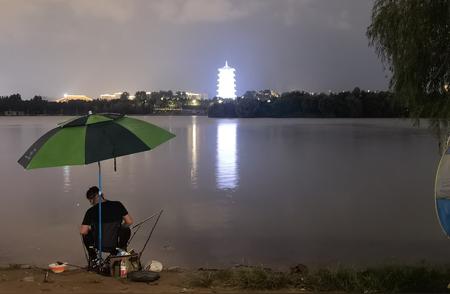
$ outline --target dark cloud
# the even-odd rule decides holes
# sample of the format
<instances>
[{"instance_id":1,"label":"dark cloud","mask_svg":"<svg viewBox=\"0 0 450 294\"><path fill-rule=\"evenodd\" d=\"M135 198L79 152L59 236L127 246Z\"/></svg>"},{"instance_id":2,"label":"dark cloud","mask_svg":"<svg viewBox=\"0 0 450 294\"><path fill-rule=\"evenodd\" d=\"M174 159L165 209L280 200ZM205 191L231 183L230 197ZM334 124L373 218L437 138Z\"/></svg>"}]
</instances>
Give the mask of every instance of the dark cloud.
<instances>
[{"instance_id":1,"label":"dark cloud","mask_svg":"<svg viewBox=\"0 0 450 294\"><path fill-rule=\"evenodd\" d=\"M384 89L388 86L382 68L365 36L365 31L370 19L372 1L350 0L167 0L156 1L134 0L0 0L0 95L19 91L26 97L33 94L39 94L56 97L66 92L87 94L94 96L104 92L167 89L180 89L215 94L216 71L226 60L237 69L237 85L239 94L248 89L273 88L280 91L295 89L318 91L349 89L358 86L369 89Z\"/></svg>"}]
</instances>

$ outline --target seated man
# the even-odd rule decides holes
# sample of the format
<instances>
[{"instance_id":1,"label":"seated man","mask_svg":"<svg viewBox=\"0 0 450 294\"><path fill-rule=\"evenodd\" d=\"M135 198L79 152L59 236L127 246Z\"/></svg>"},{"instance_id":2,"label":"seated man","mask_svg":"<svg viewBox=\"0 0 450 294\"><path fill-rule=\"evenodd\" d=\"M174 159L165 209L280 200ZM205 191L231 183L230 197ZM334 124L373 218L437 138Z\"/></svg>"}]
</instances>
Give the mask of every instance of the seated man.
<instances>
[{"instance_id":1,"label":"seated man","mask_svg":"<svg viewBox=\"0 0 450 294\"><path fill-rule=\"evenodd\" d=\"M127 244L131 234L131 231L129 227L133 222L133 220L126 209L120 201L112 201L106 200L102 195L102 224L103 228L102 231L104 235L112 231L107 228L109 224L116 224L118 232L115 230L116 236L113 238L118 238L117 243L118 247L126 251ZM90 260L96 259L96 253L95 249L98 245L96 241L98 237L98 231L94 228L98 227L99 216L98 211L99 191L98 187L94 186L86 191L86 196L92 206L86 212L80 228L80 232L83 237L83 241L88 251ZM105 244L105 240L111 239L111 236L102 236L102 244ZM114 253L115 248L103 248L110 253Z\"/></svg>"}]
</instances>

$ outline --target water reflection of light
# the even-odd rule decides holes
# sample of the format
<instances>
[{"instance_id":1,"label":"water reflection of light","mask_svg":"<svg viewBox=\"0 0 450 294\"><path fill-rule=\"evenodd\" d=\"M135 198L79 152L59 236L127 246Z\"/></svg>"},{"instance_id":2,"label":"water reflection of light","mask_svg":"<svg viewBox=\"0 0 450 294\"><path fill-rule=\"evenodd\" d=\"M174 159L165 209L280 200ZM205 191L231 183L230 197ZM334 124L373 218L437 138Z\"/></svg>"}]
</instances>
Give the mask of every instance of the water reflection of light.
<instances>
[{"instance_id":1,"label":"water reflection of light","mask_svg":"<svg viewBox=\"0 0 450 294\"><path fill-rule=\"evenodd\" d=\"M197 136L197 117L193 116L192 119L191 140L191 170L190 174L192 186L197 189L197 184L198 164L197 153L198 155Z\"/></svg>"},{"instance_id":2,"label":"water reflection of light","mask_svg":"<svg viewBox=\"0 0 450 294\"><path fill-rule=\"evenodd\" d=\"M64 166L63 169L63 191L67 193L68 192L70 192L71 185L70 176L70 166Z\"/></svg>"},{"instance_id":3,"label":"water reflection of light","mask_svg":"<svg viewBox=\"0 0 450 294\"><path fill-rule=\"evenodd\" d=\"M216 181L218 189L232 189L236 187L238 182L237 163L236 134L237 123L219 123L217 131L217 144L216 167Z\"/></svg>"}]
</instances>

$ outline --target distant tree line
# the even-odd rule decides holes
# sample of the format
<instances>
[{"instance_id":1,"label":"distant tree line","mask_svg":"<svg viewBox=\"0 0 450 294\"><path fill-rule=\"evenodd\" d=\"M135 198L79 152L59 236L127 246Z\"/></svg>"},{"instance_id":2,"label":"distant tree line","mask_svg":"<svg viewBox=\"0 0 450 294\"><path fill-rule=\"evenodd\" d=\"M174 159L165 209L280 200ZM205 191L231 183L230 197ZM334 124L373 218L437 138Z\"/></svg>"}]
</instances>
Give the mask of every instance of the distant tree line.
<instances>
[{"instance_id":1,"label":"distant tree line","mask_svg":"<svg viewBox=\"0 0 450 294\"><path fill-rule=\"evenodd\" d=\"M197 100L189 99L185 92L159 91L148 94L144 91L137 91L133 100L129 100L130 93L124 91L119 99L109 100L104 100L96 99L90 102L78 100L58 103L54 101L50 101L41 96L37 95L28 100L23 100L20 94L14 94L7 96L0 96L0 115L10 114L27 115L82 115L92 111L95 113L106 112L129 114L140 114L142 115L153 114L160 109L165 109L161 112L167 112L173 114L180 113L180 110L191 111L190 113L206 114L210 100Z\"/></svg>"},{"instance_id":2,"label":"distant tree line","mask_svg":"<svg viewBox=\"0 0 450 294\"><path fill-rule=\"evenodd\" d=\"M13 112L25 115L80 115L88 113L89 111L98 112L112 112L134 114L144 114L153 113L153 109L154 105L150 103L145 103L138 101L131 101L126 98L122 98L114 100L94 100L89 102L77 100L59 103L53 101L49 101L40 96L35 96L29 100L22 100L20 94L15 94L8 96L0 97L0 114L5 114Z\"/></svg>"},{"instance_id":3,"label":"distant tree line","mask_svg":"<svg viewBox=\"0 0 450 294\"><path fill-rule=\"evenodd\" d=\"M380 92L364 91L356 88L352 91L348 91L328 94L322 93L318 94L299 91L286 92L280 95L273 95L271 91L267 90L258 92L254 91L248 91L242 96L234 100L214 98L208 110L208 116L213 117L309 117L338 117L347 118L368 117L407 117L408 113L407 108L398 103L390 92Z\"/></svg>"},{"instance_id":4,"label":"distant tree line","mask_svg":"<svg viewBox=\"0 0 450 294\"><path fill-rule=\"evenodd\" d=\"M284 93L280 95L269 90L259 91L248 91L242 96L235 100L214 98L210 100L204 99L190 99L185 92L160 91L147 94L144 90L135 93L135 98L130 101L128 92L123 92L119 99L109 100L95 100L88 102L78 100L60 103L49 101L40 96L36 96L28 100L22 100L21 94L15 94L8 96L0 96L0 115L8 114L29 115L82 115L91 111L95 113L106 112L141 115L158 114L207 114L211 117L342 117L408 117L408 110L394 99L393 95L389 92L377 92L365 91L355 88L354 90L336 93L310 93L302 91L293 91Z\"/></svg>"}]
</instances>

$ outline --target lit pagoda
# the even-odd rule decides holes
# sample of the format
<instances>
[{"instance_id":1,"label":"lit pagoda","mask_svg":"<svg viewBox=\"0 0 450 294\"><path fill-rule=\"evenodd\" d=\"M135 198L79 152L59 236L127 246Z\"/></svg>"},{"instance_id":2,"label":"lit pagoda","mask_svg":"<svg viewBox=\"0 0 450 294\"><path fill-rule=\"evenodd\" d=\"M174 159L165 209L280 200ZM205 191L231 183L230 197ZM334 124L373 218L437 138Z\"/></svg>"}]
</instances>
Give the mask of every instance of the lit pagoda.
<instances>
[{"instance_id":1,"label":"lit pagoda","mask_svg":"<svg viewBox=\"0 0 450 294\"><path fill-rule=\"evenodd\" d=\"M235 99L236 97L235 71L235 69L229 66L228 65L227 61L226 60L225 66L221 68L218 69L219 73L218 74L218 84L217 97L221 98L230 99Z\"/></svg>"}]
</instances>

